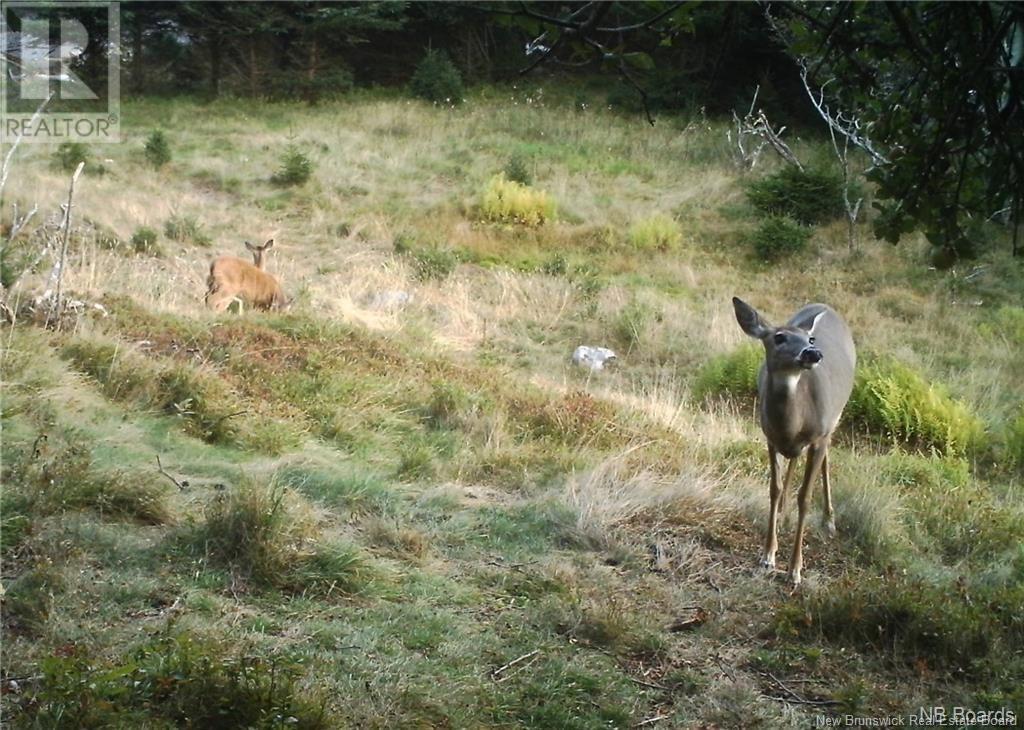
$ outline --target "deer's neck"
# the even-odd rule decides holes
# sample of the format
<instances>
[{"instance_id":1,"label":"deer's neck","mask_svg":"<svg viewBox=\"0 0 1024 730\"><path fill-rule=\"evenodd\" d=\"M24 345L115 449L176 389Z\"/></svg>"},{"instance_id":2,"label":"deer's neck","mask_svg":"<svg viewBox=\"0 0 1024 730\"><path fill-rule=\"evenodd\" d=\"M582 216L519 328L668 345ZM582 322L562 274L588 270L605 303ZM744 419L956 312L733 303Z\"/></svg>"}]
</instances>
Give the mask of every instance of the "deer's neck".
<instances>
[{"instance_id":1,"label":"deer's neck","mask_svg":"<svg viewBox=\"0 0 1024 730\"><path fill-rule=\"evenodd\" d=\"M767 431L771 432L771 439L779 444L797 441L807 427L806 420L809 395L804 379L805 371L785 373L767 374L762 407L763 425Z\"/></svg>"}]
</instances>

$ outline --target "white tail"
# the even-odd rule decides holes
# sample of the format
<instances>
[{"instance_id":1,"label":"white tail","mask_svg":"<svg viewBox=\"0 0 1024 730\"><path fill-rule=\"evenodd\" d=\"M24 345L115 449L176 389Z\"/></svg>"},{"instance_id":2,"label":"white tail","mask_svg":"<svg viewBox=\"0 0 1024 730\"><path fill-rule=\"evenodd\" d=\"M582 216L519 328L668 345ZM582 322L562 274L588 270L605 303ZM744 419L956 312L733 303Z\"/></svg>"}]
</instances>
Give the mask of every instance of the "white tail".
<instances>
[{"instance_id":1,"label":"white tail","mask_svg":"<svg viewBox=\"0 0 1024 730\"><path fill-rule=\"evenodd\" d=\"M761 566L774 571L777 546L777 521L799 456L807 450L807 461L798 499L799 514L789 573L795 587L801 583L803 533L811 486L820 470L822 476L824 521L830 536L834 536L835 528L828 469L828 451L831 437L852 391L856 358L855 346L848 326L836 312L825 304L809 304L798 311L784 327L774 327L762 319L757 311L735 296L733 302L737 320L745 333L761 341L767 358L758 375L758 408L761 425L767 440L770 469L770 506L768 530ZM778 458L780 454L790 460L780 487Z\"/></svg>"},{"instance_id":2,"label":"white tail","mask_svg":"<svg viewBox=\"0 0 1024 730\"><path fill-rule=\"evenodd\" d=\"M263 253L273 246L274 240L270 239L262 246L257 246L246 241L245 245L253 254L253 264L236 257L223 256L214 260L211 264L207 282L208 286L205 301L207 306L217 311L224 311L232 302L237 300L258 309L282 309L288 305L288 301L277 279L263 270Z\"/></svg>"}]
</instances>

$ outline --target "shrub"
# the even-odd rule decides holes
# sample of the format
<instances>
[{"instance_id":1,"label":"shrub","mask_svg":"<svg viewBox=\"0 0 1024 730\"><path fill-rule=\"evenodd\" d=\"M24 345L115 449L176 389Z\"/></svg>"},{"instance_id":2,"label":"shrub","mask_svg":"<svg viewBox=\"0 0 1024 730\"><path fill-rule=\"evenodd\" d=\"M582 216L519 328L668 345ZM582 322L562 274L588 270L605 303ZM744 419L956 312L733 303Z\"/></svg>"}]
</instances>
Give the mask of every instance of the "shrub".
<instances>
[{"instance_id":1,"label":"shrub","mask_svg":"<svg viewBox=\"0 0 1024 730\"><path fill-rule=\"evenodd\" d=\"M519 155L513 155L506 164L504 170L505 177L510 181L518 183L527 186L532 184L532 176L524 158Z\"/></svg>"},{"instance_id":2,"label":"shrub","mask_svg":"<svg viewBox=\"0 0 1024 730\"><path fill-rule=\"evenodd\" d=\"M55 161L61 169L67 172L73 172L81 161L88 163L91 156L88 146L84 143L67 141L60 144L54 154Z\"/></svg>"},{"instance_id":3,"label":"shrub","mask_svg":"<svg viewBox=\"0 0 1024 730\"><path fill-rule=\"evenodd\" d=\"M289 186L300 185L308 181L312 175L314 167L313 162L296 145L289 145L282 156L281 165L271 178L273 184L281 186Z\"/></svg>"},{"instance_id":4,"label":"shrub","mask_svg":"<svg viewBox=\"0 0 1024 730\"><path fill-rule=\"evenodd\" d=\"M715 357L700 368L691 387L691 392L696 401L705 401L719 399L742 401L752 401L757 396L757 375L764 361L764 351L762 346L752 342L743 344L733 352Z\"/></svg>"},{"instance_id":5,"label":"shrub","mask_svg":"<svg viewBox=\"0 0 1024 730\"><path fill-rule=\"evenodd\" d=\"M212 239L203 229L201 225L195 217L175 214L165 222L164 233L171 240L184 243L190 243L203 247L209 247L212 243Z\"/></svg>"},{"instance_id":6,"label":"shrub","mask_svg":"<svg viewBox=\"0 0 1024 730\"><path fill-rule=\"evenodd\" d=\"M655 249L665 251L675 249L680 243L682 239L682 233L676 221L669 216L662 214L657 214L648 218L637 221L629 228L628 239L632 246L642 251Z\"/></svg>"},{"instance_id":7,"label":"shrub","mask_svg":"<svg viewBox=\"0 0 1024 730\"><path fill-rule=\"evenodd\" d=\"M394 240L395 251L409 260L413 268L414 277L420 281L443 280L453 272L459 263L459 257L454 251L434 246L418 246L411 235L404 233L399 233Z\"/></svg>"},{"instance_id":8,"label":"shrub","mask_svg":"<svg viewBox=\"0 0 1024 730\"><path fill-rule=\"evenodd\" d=\"M171 159L170 145L166 136L162 131L158 130L152 132L145 143L144 150L144 154L146 159L154 168L159 169L168 163Z\"/></svg>"},{"instance_id":9,"label":"shrub","mask_svg":"<svg viewBox=\"0 0 1024 730\"><path fill-rule=\"evenodd\" d=\"M917 372L893 359L869 359L858 366L857 376L845 417L856 426L884 433L896 442L926 450L934 449L942 454L953 456L966 454L981 448L984 437L984 426L965 404L950 397L941 386L928 384Z\"/></svg>"},{"instance_id":10,"label":"shrub","mask_svg":"<svg viewBox=\"0 0 1024 730\"><path fill-rule=\"evenodd\" d=\"M553 218L555 213L555 205L546 192L533 189L528 186L506 179L503 173L490 179L483 195L481 209L484 219L495 222L538 226Z\"/></svg>"},{"instance_id":11,"label":"shrub","mask_svg":"<svg viewBox=\"0 0 1024 730\"><path fill-rule=\"evenodd\" d=\"M136 229L131 236L131 244L135 252L141 254L148 254L157 252L156 242L158 237L157 231L148 227L143 226Z\"/></svg>"},{"instance_id":12,"label":"shrub","mask_svg":"<svg viewBox=\"0 0 1024 730\"><path fill-rule=\"evenodd\" d=\"M464 89L461 75L444 50L429 49L415 70L410 83L410 90L413 95L434 103L457 105L463 101Z\"/></svg>"},{"instance_id":13,"label":"shrub","mask_svg":"<svg viewBox=\"0 0 1024 730\"><path fill-rule=\"evenodd\" d=\"M811 234L810 229L787 217L773 215L765 220L753 234L752 241L754 249L758 257L767 261L773 261L799 252L805 249Z\"/></svg>"},{"instance_id":14,"label":"shrub","mask_svg":"<svg viewBox=\"0 0 1024 730\"><path fill-rule=\"evenodd\" d=\"M788 165L775 173L751 183L747 191L748 200L761 212L775 216L786 216L806 225L813 225L843 216L845 210L842 195L842 178L838 173L816 170L800 170L794 166Z\"/></svg>"}]
</instances>

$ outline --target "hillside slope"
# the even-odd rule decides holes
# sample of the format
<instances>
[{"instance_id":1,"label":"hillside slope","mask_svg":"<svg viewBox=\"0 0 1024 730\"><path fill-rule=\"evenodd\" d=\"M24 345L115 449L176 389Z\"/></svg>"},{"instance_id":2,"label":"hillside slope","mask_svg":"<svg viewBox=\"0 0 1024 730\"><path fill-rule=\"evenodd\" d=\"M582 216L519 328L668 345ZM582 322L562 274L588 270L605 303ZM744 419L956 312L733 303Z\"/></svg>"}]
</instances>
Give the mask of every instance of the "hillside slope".
<instances>
[{"instance_id":1,"label":"hillside slope","mask_svg":"<svg viewBox=\"0 0 1024 730\"><path fill-rule=\"evenodd\" d=\"M822 713L899 714L938 704L1024 712L1024 509L1019 470L1024 458L1024 317L1021 268L1000 251L971 270L940 274L924 267L918 239L891 248L862 231L859 251L848 252L842 221L816 227L808 252L770 266L752 257L748 237L758 222L717 121L664 119L660 127L569 103L548 90L483 90L457 111L372 95L314 107L256 103L137 100L124 104L125 144L93 150L76 194L68 290L106 309L69 318L59 331L34 324L24 304L47 272L25 276L11 295L25 317L3 329L3 713L13 727L275 726L326 727L805 727ZM971 447L944 449L914 433L855 419L839 435L832 466L839 537L830 543L814 519L805 550L805 585L799 593L755 570L767 504L764 446L748 397L728 383L729 358L745 340L731 313L735 293L780 322L806 301L827 301L844 314L887 397L918 388L940 416L961 408L985 430ZM277 241L268 266L296 301L287 313L210 314L201 306L208 261L270 237ZM20 147L7 196L42 213L16 243L22 257L54 237L67 180L47 148ZM525 175L555 203L555 218L535 226L490 220L484 192L502 170ZM587 375L567 362L579 344L610 346L620 354L616 367ZM273 182L289 144L314 163L310 181L291 186ZM171 141L172 162L155 171L141 153L145 138L160 127ZM827 149L796 140L798 154L823 163ZM782 531L780 555L788 555L792 526Z\"/></svg>"}]
</instances>

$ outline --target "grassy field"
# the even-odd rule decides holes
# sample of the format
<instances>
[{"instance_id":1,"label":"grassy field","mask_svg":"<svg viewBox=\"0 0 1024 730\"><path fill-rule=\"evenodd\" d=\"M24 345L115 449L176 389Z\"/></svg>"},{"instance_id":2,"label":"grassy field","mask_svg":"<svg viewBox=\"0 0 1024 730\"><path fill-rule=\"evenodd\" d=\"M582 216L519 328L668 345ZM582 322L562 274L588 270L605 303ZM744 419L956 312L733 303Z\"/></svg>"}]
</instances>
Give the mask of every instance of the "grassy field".
<instances>
[{"instance_id":1,"label":"grassy field","mask_svg":"<svg viewBox=\"0 0 1024 730\"><path fill-rule=\"evenodd\" d=\"M924 242L911 236L897 248L874 240L866 223L851 253L841 219L815 227L806 253L769 264L753 256L750 237L762 219L744 194L748 183L776 168L765 158L753 174L737 171L723 121L664 117L657 127L533 85L480 90L457 110L377 94L316 106L234 101L131 100L124 103L123 144L93 147L78 187L66 285L76 298L104 305L49 329L33 322L26 305L50 268L24 276L8 297L24 317L2 328L3 717L11 727L630 727L807 727L820 714L900 715L936 705L1024 712L1024 274L996 230L990 257L946 273L927 268ZM749 394L751 353L731 311L735 293L779 323L806 301L826 301L845 315L858 342L864 377L832 455L838 537L830 542L815 518L807 539L803 589L755 571L767 510L767 465ZM287 313L210 314L202 305L209 259L273 237L268 266L295 301ZM38 204L41 213L9 248L7 261L27 259L56 233L69 178L48 146L22 145L16 156L2 215ZM498 174L529 179L524 205L543 214L530 220L494 206ZM586 374L567 362L579 344L612 346L621 359L611 370ZM310 180L287 186L281 168L289 147L313 163ZM147 162L143 144L156 129L170 141L171 161L157 170ZM825 144L793 139L804 160L827 163ZM780 532L780 558L788 557L793 523Z\"/></svg>"}]
</instances>

